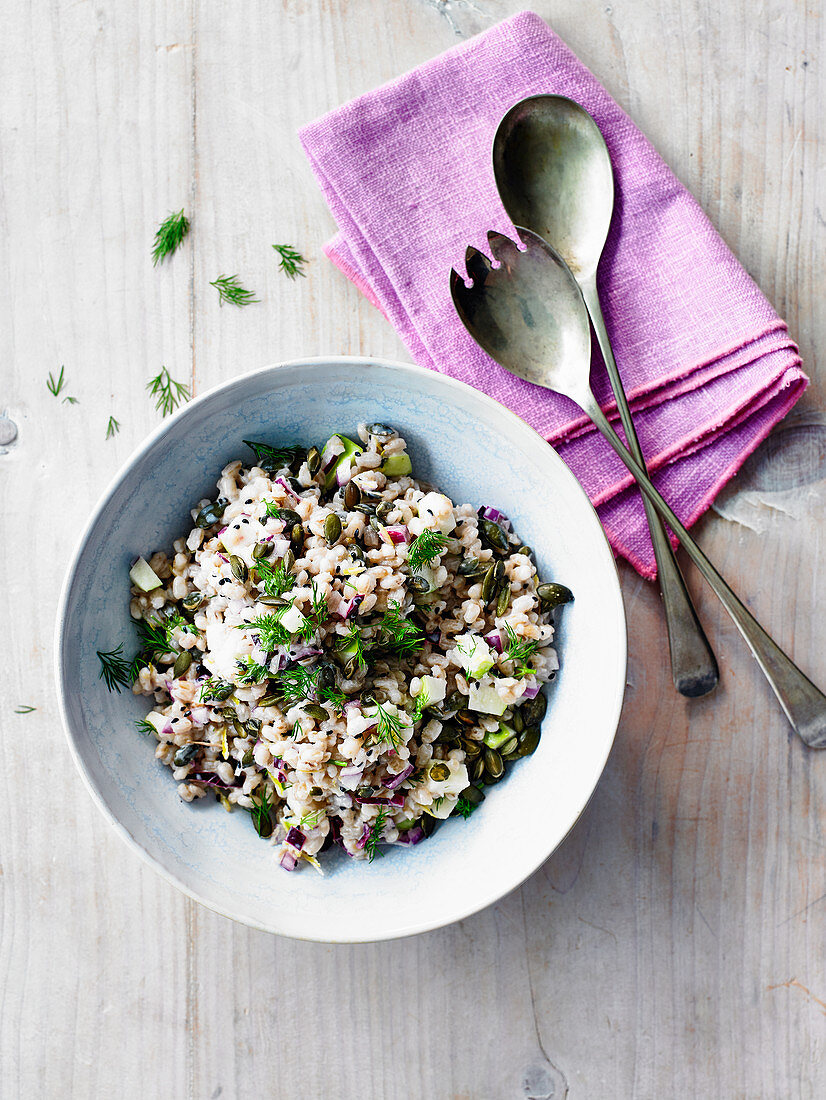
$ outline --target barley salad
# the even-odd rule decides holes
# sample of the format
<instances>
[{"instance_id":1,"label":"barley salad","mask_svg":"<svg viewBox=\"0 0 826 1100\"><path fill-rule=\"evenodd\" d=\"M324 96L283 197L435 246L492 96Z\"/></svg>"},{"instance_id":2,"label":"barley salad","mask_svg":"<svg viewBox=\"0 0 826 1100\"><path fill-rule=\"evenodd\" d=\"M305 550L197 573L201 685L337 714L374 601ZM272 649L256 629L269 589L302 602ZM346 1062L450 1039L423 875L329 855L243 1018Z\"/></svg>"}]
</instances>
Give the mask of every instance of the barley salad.
<instances>
[{"instance_id":1,"label":"barley salad","mask_svg":"<svg viewBox=\"0 0 826 1100\"><path fill-rule=\"evenodd\" d=\"M174 542L172 555L158 551L131 567L131 608L141 650L130 664L119 648L99 655L106 684L152 698L154 708L138 726L157 740L156 757L172 770L180 797L187 803L211 793L226 809L247 811L258 834L275 845L281 866L292 871L304 861L321 870L317 855L336 843L355 859L372 861L384 845L417 845L449 816L467 817L484 801L484 787L499 782L510 765L536 750L547 702L539 690L558 670L552 619L554 609L574 597L561 583L540 583L530 548L523 545L503 512L454 503L438 489L415 480L404 438L384 424L360 424L357 441L336 433L319 449L244 441L254 458L234 460L222 470L215 500L202 499L192 511L193 528Z\"/></svg>"}]
</instances>

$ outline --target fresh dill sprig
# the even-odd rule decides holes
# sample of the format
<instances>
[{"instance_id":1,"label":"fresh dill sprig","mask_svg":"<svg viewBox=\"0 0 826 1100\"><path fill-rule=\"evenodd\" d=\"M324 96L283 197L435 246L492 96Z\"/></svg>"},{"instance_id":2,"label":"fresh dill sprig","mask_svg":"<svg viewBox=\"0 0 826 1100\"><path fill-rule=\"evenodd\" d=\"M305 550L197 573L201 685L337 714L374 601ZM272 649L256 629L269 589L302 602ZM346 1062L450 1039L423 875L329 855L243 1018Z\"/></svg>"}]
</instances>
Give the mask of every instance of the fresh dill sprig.
<instances>
[{"instance_id":1,"label":"fresh dill sprig","mask_svg":"<svg viewBox=\"0 0 826 1100\"><path fill-rule=\"evenodd\" d=\"M386 742L390 746L394 748L401 744L401 734L406 725L400 717L389 712L380 703L376 703L377 740Z\"/></svg>"},{"instance_id":2,"label":"fresh dill sprig","mask_svg":"<svg viewBox=\"0 0 826 1100\"><path fill-rule=\"evenodd\" d=\"M448 543L448 537L441 532L425 529L411 544L408 553L408 565L412 573L421 569L423 565L433 560L442 553Z\"/></svg>"},{"instance_id":3,"label":"fresh dill sprig","mask_svg":"<svg viewBox=\"0 0 826 1100\"><path fill-rule=\"evenodd\" d=\"M380 623L378 634L379 641L400 656L408 656L417 652L424 643L424 633L417 625L404 617L398 604L390 604L387 609Z\"/></svg>"},{"instance_id":4,"label":"fresh dill sprig","mask_svg":"<svg viewBox=\"0 0 826 1100\"><path fill-rule=\"evenodd\" d=\"M363 633L355 623L351 623L346 634L341 636L337 644L337 648L347 650L348 658L348 665L353 661L358 668L365 667L367 663Z\"/></svg>"},{"instance_id":5,"label":"fresh dill sprig","mask_svg":"<svg viewBox=\"0 0 826 1100\"><path fill-rule=\"evenodd\" d=\"M68 395L63 398L63 403L68 403L73 405L79 403L79 399L73 396L68 396Z\"/></svg>"},{"instance_id":6,"label":"fresh dill sprig","mask_svg":"<svg viewBox=\"0 0 826 1100\"><path fill-rule=\"evenodd\" d=\"M434 809L439 809L444 802L445 796L443 795L438 797L434 800L432 804Z\"/></svg>"},{"instance_id":7,"label":"fresh dill sprig","mask_svg":"<svg viewBox=\"0 0 826 1100\"><path fill-rule=\"evenodd\" d=\"M274 500L268 500L264 502L265 504L265 513L268 518L283 519L293 510L281 508Z\"/></svg>"},{"instance_id":8,"label":"fresh dill sprig","mask_svg":"<svg viewBox=\"0 0 826 1100\"><path fill-rule=\"evenodd\" d=\"M209 284L218 290L220 303L226 302L240 307L260 301L254 296L254 292L246 290L241 284L237 275L222 275Z\"/></svg>"},{"instance_id":9,"label":"fresh dill sprig","mask_svg":"<svg viewBox=\"0 0 826 1100\"><path fill-rule=\"evenodd\" d=\"M163 418L172 413L181 401L188 401L191 396L190 390L187 386L172 379L168 370L164 365L158 375L147 383L146 387L156 399L155 409L162 411Z\"/></svg>"},{"instance_id":10,"label":"fresh dill sprig","mask_svg":"<svg viewBox=\"0 0 826 1100\"><path fill-rule=\"evenodd\" d=\"M299 827L311 830L315 828L319 822L320 818L325 815L325 810L319 809L301 816L299 823Z\"/></svg>"},{"instance_id":11,"label":"fresh dill sprig","mask_svg":"<svg viewBox=\"0 0 826 1100\"><path fill-rule=\"evenodd\" d=\"M108 439L114 437L120 429L120 423L112 416L110 416L107 427L105 439Z\"/></svg>"},{"instance_id":12,"label":"fresh dill sprig","mask_svg":"<svg viewBox=\"0 0 826 1100\"><path fill-rule=\"evenodd\" d=\"M143 654L155 657L177 652L177 648L171 639L171 632L177 624L159 619L150 620L142 619L135 623L142 656Z\"/></svg>"},{"instance_id":13,"label":"fresh dill sprig","mask_svg":"<svg viewBox=\"0 0 826 1100\"><path fill-rule=\"evenodd\" d=\"M183 209L175 213L172 213L161 223L156 231L152 253L154 267L175 252L189 232L190 224L184 213Z\"/></svg>"},{"instance_id":14,"label":"fresh dill sprig","mask_svg":"<svg viewBox=\"0 0 826 1100\"><path fill-rule=\"evenodd\" d=\"M306 258L292 246L273 244L272 248L277 252L280 257L279 266L290 279L294 279L298 276L305 277L305 272L301 269L307 262Z\"/></svg>"},{"instance_id":15,"label":"fresh dill sprig","mask_svg":"<svg viewBox=\"0 0 826 1100\"><path fill-rule=\"evenodd\" d=\"M318 689L318 694L321 700L325 700L331 703L337 712L341 713L348 696L337 688L330 686L323 686Z\"/></svg>"},{"instance_id":16,"label":"fresh dill sprig","mask_svg":"<svg viewBox=\"0 0 826 1100\"><path fill-rule=\"evenodd\" d=\"M267 838L272 835L273 827L271 816L271 806L268 790L264 785L251 795L252 807L250 811L254 827L260 837ZM256 802L256 795L259 796Z\"/></svg>"},{"instance_id":17,"label":"fresh dill sprig","mask_svg":"<svg viewBox=\"0 0 826 1100\"><path fill-rule=\"evenodd\" d=\"M120 693L122 687L131 687L132 682L130 670L130 664L123 656L123 643L120 643L113 651L96 651L101 664L101 668L99 678L104 680L109 691Z\"/></svg>"},{"instance_id":18,"label":"fresh dill sprig","mask_svg":"<svg viewBox=\"0 0 826 1100\"><path fill-rule=\"evenodd\" d=\"M418 722L422 717L424 712L430 701L429 692L424 687L417 696L413 712L411 714L411 718L414 723Z\"/></svg>"},{"instance_id":19,"label":"fresh dill sprig","mask_svg":"<svg viewBox=\"0 0 826 1100\"><path fill-rule=\"evenodd\" d=\"M240 659L236 662L238 669L237 681L241 684L257 684L268 678L269 672L266 667L254 661L252 657L248 655L244 659Z\"/></svg>"},{"instance_id":20,"label":"fresh dill sprig","mask_svg":"<svg viewBox=\"0 0 826 1100\"><path fill-rule=\"evenodd\" d=\"M329 611L325 595L317 589L315 581L311 581L311 604L310 609L304 614L311 625L311 634L323 627L329 617Z\"/></svg>"},{"instance_id":21,"label":"fresh dill sprig","mask_svg":"<svg viewBox=\"0 0 826 1100\"><path fill-rule=\"evenodd\" d=\"M539 641L526 641L518 637L510 625L506 624L504 628L508 641L506 656L516 663L518 672L522 677L536 671L527 662L532 658L539 646Z\"/></svg>"},{"instance_id":22,"label":"fresh dill sprig","mask_svg":"<svg viewBox=\"0 0 826 1100\"><path fill-rule=\"evenodd\" d=\"M134 724L136 728L139 732L151 735L155 735L157 731L153 725L145 719L136 720Z\"/></svg>"},{"instance_id":23,"label":"fresh dill sprig","mask_svg":"<svg viewBox=\"0 0 826 1100\"><path fill-rule=\"evenodd\" d=\"M273 564L264 559L259 559L256 563L256 569L266 594L273 597L279 597L294 586L295 579L283 560L278 560Z\"/></svg>"},{"instance_id":24,"label":"fresh dill sprig","mask_svg":"<svg viewBox=\"0 0 826 1100\"><path fill-rule=\"evenodd\" d=\"M306 668L301 665L282 671L275 678L276 690L287 702L299 702L307 700L315 700L317 696L317 684L318 670L314 668Z\"/></svg>"},{"instance_id":25,"label":"fresh dill sprig","mask_svg":"<svg viewBox=\"0 0 826 1100\"><path fill-rule=\"evenodd\" d=\"M61 364L60 372L56 380L50 370L46 384L48 389L54 396L58 396L63 388L65 380L64 373L64 366Z\"/></svg>"},{"instance_id":26,"label":"fresh dill sprig","mask_svg":"<svg viewBox=\"0 0 826 1100\"><path fill-rule=\"evenodd\" d=\"M224 702L231 695L234 689L234 685L230 681L225 681L215 677L211 677L202 685L199 694L199 703L204 703L210 701Z\"/></svg>"},{"instance_id":27,"label":"fresh dill sprig","mask_svg":"<svg viewBox=\"0 0 826 1100\"><path fill-rule=\"evenodd\" d=\"M291 737L294 741L303 735L303 728L300 722L296 721L292 729L291 733Z\"/></svg>"},{"instance_id":28,"label":"fresh dill sprig","mask_svg":"<svg viewBox=\"0 0 826 1100\"><path fill-rule=\"evenodd\" d=\"M275 472L283 468L289 467L299 454L303 453L301 448L293 446L281 447L275 447L267 443L245 439L241 441L252 450L256 458L256 464L266 472Z\"/></svg>"},{"instance_id":29,"label":"fresh dill sprig","mask_svg":"<svg viewBox=\"0 0 826 1100\"><path fill-rule=\"evenodd\" d=\"M290 645L292 641L292 634L281 624L281 617L291 604L288 604L268 614L259 617L248 623L239 624L238 629L254 629L258 634L260 648L270 654L280 646Z\"/></svg>"},{"instance_id":30,"label":"fresh dill sprig","mask_svg":"<svg viewBox=\"0 0 826 1100\"><path fill-rule=\"evenodd\" d=\"M379 812L370 830L364 849L368 857L368 862L372 862L376 855L382 855L378 848L387 819L387 815L383 806Z\"/></svg>"},{"instance_id":31,"label":"fresh dill sprig","mask_svg":"<svg viewBox=\"0 0 826 1100\"><path fill-rule=\"evenodd\" d=\"M455 809L456 812L465 819L469 818L481 803L480 802L474 803L460 795L456 804Z\"/></svg>"},{"instance_id":32,"label":"fresh dill sprig","mask_svg":"<svg viewBox=\"0 0 826 1100\"><path fill-rule=\"evenodd\" d=\"M37 708L29 705L20 705L15 709L14 713L22 715L30 713L36 711Z\"/></svg>"}]
</instances>

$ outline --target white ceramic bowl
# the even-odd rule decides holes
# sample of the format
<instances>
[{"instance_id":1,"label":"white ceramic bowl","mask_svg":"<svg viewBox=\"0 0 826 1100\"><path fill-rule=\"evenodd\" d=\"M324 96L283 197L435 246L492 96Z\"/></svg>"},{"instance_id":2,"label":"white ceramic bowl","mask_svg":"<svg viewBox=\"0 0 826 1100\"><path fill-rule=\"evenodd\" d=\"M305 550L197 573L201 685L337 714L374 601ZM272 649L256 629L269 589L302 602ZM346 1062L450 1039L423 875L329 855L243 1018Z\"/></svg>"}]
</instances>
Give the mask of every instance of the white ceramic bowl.
<instances>
[{"instance_id":1,"label":"white ceramic bowl","mask_svg":"<svg viewBox=\"0 0 826 1100\"><path fill-rule=\"evenodd\" d=\"M64 586L57 625L57 679L63 717L75 761L96 802L130 847L185 893L222 914L264 930L306 939L343 942L378 940L426 931L470 915L514 889L552 853L582 812L602 772L616 730L625 686L626 654L624 614L613 557L588 498L555 452L513 413L463 383L413 366L366 359L331 357L273 365L234 379L195 399L157 429L134 454L102 498L80 540ZM247 454L241 438L322 443L334 430L354 434L358 421L390 422L407 439L416 477L434 482L458 502L494 505L510 517L521 537L534 548L541 577L566 583L576 600L562 610L557 638L562 667L551 687L541 742L535 754L517 763L469 820L449 819L429 840L412 848L394 847L372 863L350 860L337 850L324 855L324 878L308 866L292 874L278 868L273 847L258 838L245 812L226 813L216 801L182 804L168 770L154 760L155 742L135 730L134 721L148 712L147 701L130 693L110 694L102 684L96 650L110 650L122 640L129 656L135 647L128 607L128 566L137 555L167 547L191 526L188 509L201 497L213 495L219 471L230 459Z\"/></svg>"}]
</instances>

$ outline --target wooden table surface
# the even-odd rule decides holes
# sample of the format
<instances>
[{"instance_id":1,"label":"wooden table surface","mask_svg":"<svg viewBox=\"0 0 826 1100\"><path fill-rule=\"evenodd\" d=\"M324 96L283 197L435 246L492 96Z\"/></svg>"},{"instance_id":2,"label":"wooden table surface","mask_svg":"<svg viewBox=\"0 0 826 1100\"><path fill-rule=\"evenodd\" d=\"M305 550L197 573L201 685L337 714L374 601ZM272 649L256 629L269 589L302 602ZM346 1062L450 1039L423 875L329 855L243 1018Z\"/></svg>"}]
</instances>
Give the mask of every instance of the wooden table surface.
<instances>
[{"instance_id":1,"label":"wooden table surface","mask_svg":"<svg viewBox=\"0 0 826 1100\"><path fill-rule=\"evenodd\" d=\"M388 324L323 257L320 247L334 227L296 138L296 127L519 9L514 0L290 0L250 4L6 0L1 37L0 472L5 589L0 688L5 780L0 807L0 1097L433 1099L826 1097L826 804L826 759L797 741L733 627L706 589L690 578L724 673L716 695L691 703L670 688L658 594L626 567L621 569L631 643L627 698L615 746L590 807L565 843L519 891L461 924L405 941L349 947L294 942L243 928L189 901L130 853L102 820L71 763L57 711L52 669L53 616L70 549L103 487L159 419L143 387L162 365L198 391L269 361L332 352L408 358ZM694 0L558 0L535 5L644 129L789 324L813 381L805 399L696 530L710 556L807 672L824 683L826 580L820 538L826 516L826 424L819 350L826 338L822 301L826 232L824 17L817 6L794 0L715 5ZM148 253L157 221L183 205L192 216L192 236L172 263L154 270ZM247 309L220 308L209 280L236 271L263 301ZM269 244L286 240L310 256L309 277L290 283L277 270ZM70 404L49 394L44 381L63 364ZM119 435L104 439L110 414L121 423Z\"/></svg>"}]
</instances>

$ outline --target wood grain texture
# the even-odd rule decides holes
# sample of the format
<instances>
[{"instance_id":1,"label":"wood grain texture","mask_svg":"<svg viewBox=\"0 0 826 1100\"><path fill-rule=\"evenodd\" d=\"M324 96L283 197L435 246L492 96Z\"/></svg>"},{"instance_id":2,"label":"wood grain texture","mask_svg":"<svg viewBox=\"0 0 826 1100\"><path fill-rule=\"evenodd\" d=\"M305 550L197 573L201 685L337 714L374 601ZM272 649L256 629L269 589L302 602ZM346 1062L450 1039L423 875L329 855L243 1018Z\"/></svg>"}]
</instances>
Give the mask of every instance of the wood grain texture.
<instances>
[{"instance_id":1,"label":"wood grain texture","mask_svg":"<svg viewBox=\"0 0 826 1100\"><path fill-rule=\"evenodd\" d=\"M716 695L694 702L674 696L664 660L665 633L656 592L623 568L630 637L629 689L617 742L591 805L562 847L522 888L492 908L447 929L396 943L338 947L292 942L239 927L187 900L132 856L103 823L72 767L55 707L51 638L58 591L71 545L105 484L158 419L143 387L163 364L197 391L269 361L330 351L407 358L393 331L320 254L333 225L295 137L298 126L519 9L518 0L254 0L247 4L8 0L0 44L4 89L0 118L0 409L17 425L18 439L0 451L5 608L0 708L7 777L0 809L0 1097L281 1098L483 1098L814 1098L826 1095L826 806L826 758L797 742L731 624L695 577L692 583L724 674ZM697 531L710 556L807 672L826 683L822 614L826 593L821 536L826 518L822 287L826 254L824 21L818 7L791 0L719 6L695 0L557 0L533 5L597 74L697 197L751 274L788 319L814 382L787 430L750 465ZM192 234L172 263L153 269L148 255L155 223L182 205L192 214ZM263 301L243 311L220 305L210 280L235 272ZM307 278L290 283L278 272L271 243L296 243L311 259ZM63 362L74 407L47 393L44 379ZM114 440L103 439L111 413L123 424Z\"/></svg>"}]
</instances>

